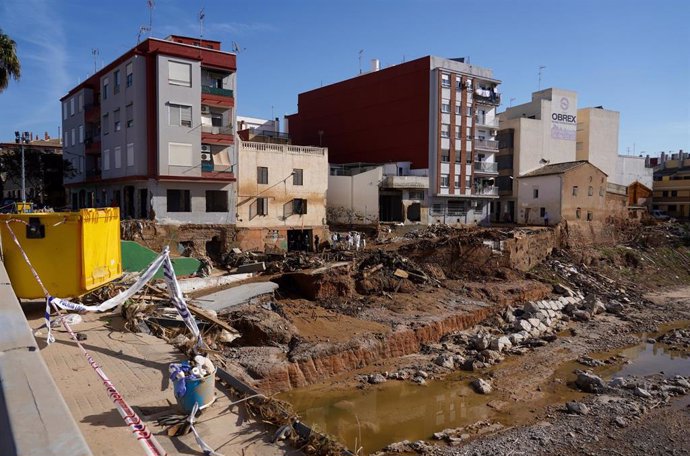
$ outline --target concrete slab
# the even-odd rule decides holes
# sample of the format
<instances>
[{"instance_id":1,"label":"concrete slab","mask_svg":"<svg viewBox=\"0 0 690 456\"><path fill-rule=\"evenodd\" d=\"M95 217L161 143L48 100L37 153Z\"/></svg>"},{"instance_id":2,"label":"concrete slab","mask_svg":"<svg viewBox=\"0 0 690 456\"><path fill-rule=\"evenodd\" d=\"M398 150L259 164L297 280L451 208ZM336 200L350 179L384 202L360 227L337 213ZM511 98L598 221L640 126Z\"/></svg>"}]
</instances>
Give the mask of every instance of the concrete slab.
<instances>
[{"instance_id":1,"label":"concrete slab","mask_svg":"<svg viewBox=\"0 0 690 456\"><path fill-rule=\"evenodd\" d=\"M200 451L191 434L179 438L167 436L166 431L147 418L177 411L175 398L168 378L168 363L183 359L183 355L162 340L152 336L121 331L123 322L118 310L109 314L85 314L83 323L74 326L74 330L86 335L85 347L100 365L124 398L137 412L169 454L199 455ZM69 408L94 455L110 456L143 453L139 445L114 407L102 383L67 333L57 329L54 334L58 342L46 347L43 342L41 352ZM274 456L296 451L269 443L268 439L274 431L263 424L243 422L236 407L231 410L228 406L231 401L221 389L216 389L218 400L201 415L197 427L202 437L211 447L225 454L251 454L259 456ZM38 309L28 314L30 324L34 329L41 326L41 317ZM44 342L44 336L38 340Z\"/></svg>"},{"instance_id":2,"label":"concrete slab","mask_svg":"<svg viewBox=\"0 0 690 456\"><path fill-rule=\"evenodd\" d=\"M256 282L242 285L224 290L201 297L195 300L195 304L202 308L219 312L237 305L249 302L253 299L265 295L272 295L279 286L275 283L271 282Z\"/></svg>"},{"instance_id":3,"label":"concrete slab","mask_svg":"<svg viewBox=\"0 0 690 456\"><path fill-rule=\"evenodd\" d=\"M240 282L247 280L254 275L251 273L245 273L241 274L234 274L218 276L204 277L198 277L182 279L178 280L179 286L182 293L189 293L201 291L205 289L212 289L231 284ZM161 289L167 290L166 286L161 284Z\"/></svg>"}]
</instances>

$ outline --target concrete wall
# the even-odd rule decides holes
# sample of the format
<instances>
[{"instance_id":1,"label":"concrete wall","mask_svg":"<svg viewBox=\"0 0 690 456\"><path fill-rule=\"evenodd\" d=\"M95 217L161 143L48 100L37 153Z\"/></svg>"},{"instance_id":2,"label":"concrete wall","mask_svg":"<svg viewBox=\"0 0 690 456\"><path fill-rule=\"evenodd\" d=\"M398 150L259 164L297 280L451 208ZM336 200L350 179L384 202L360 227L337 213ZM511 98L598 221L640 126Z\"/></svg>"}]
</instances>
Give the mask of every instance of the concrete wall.
<instances>
[{"instance_id":1,"label":"concrete wall","mask_svg":"<svg viewBox=\"0 0 690 456\"><path fill-rule=\"evenodd\" d=\"M324 226L326 218L326 198L329 170L327 149L319 148L273 144L244 142L240 141L238 145L239 160L237 210L237 226L244 228L263 228ZM285 217L284 207L297 198L307 199L307 213L302 215L295 214ZM257 197L268 198L268 215L250 217L250 208L257 203ZM268 184L259 184L257 181L257 167L268 167ZM303 169L303 185L293 185L293 169Z\"/></svg>"},{"instance_id":2,"label":"concrete wall","mask_svg":"<svg viewBox=\"0 0 690 456\"><path fill-rule=\"evenodd\" d=\"M342 224L346 223L365 224L377 223L379 219L379 184L383 177L383 167L379 167L353 176L328 176L327 206L328 222Z\"/></svg>"},{"instance_id":3,"label":"concrete wall","mask_svg":"<svg viewBox=\"0 0 690 456\"><path fill-rule=\"evenodd\" d=\"M146 59L135 56L125 61L111 71L100 78L101 96L100 114L101 118L101 179L117 178L127 176L147 175L147 113L146 102L147 98L146 83ZM131 87L126 87L126 65L131 62L133 71L133 82ZM131 102L134 122L132 127L127 127L127 107ZM115 70L120 72L120 82L119 93L115 91L114 76ZM120 131L114 131L115 112L119 108L120 124ZM108 98L103 100L103 81L108 77ZM128 144L133 145L133 162L128 163L127 150ZM118 147L120 156L116 164L116 151ZM108 124L106 129L104 117L107 113Z\"/></svg>"},{"instance_id":4,"label":"concrete wall","mask_svg":"<svg viewBox=\"0 0 690 456\"><path fill-rule=\"evenodd\" d=\"M628 156L618 155L614 174L609 176L608 181L621 185L628 186L634 182L637 181L649 188L652 188L653 182L653 168L649 168L645 167L645 157Z\"/></svg>"},{"instance_id":5,"label":"concrete wall","mask_svg":"<svg viewBox=\"0 0 690 456\"><path fill-rule=\"evenodd\" d=\"M545 220L540 214L540 209L545 208L549 218L549 224L556 224L560 222L562 218L561 209L561 195L562 179L561 175L553 174L555 175L538 176L516 179L518 182L516 213L517 222L532 225L541 225L545 224ZM535 190L538 190L538 198L533 197Z\"/></svg>"},{"instance_id":6,"label":"concrete wall","mask_svg":"<svg viewBox=\"0 0 690 456\"><path fill-rule=\"evenodd\" d=\"M157 106L158 117L157 122L158 146L158 174L165 176L197 177L201 176L201 126L200 122L201 114L201 82L200 61L195 61L158 55L156 60L157 66L157 85L158 89ZM169 61L181 62L191 64L191 87L169 84ZM169 110L170 104L175 104L191 106L192 127L171 126L169 120ZM181 164L177 160L170 161L169 147L170 143L191 145L191 154L187 159L189 164Z\"/></svg>"},{"instance_id":7,"label":"concrete wall","mask_svg":"<svg viewBox=\"0 0 690 456\"><path fill-rule=\"evenodd\" d=\"M591 212L593 216L592 221L603 222L608 215L606 208L606 196L607 180L605 174L600 170L589 164L585 164L568 171L563 174L562 203L562 207L561 211L563 219L574 221L587 221L587 213ZM578 186L577 195L573 195L573 186ZM580 208L580 218L577 217L577 208ZM591 195L589 193L590 186L592 190Z\"/></svg>"},{"instance_id":8,"label":"concrete wall","mask_svg":"<svg viewBox=\"0 0 690 456\"><path fill-rule=\"evenodd\" d=\"M628 185L624 182L619 182L612 180L616 175L616 171L618 156L618 141L620 117L619 112L596 108L585 108L577 110L577 133L576 160L587 160L607 174L612 182L623 185Z\"/></svg>"},{"instance_id":9,"label":"concrete wall","mask_svg":"<svg viewBox=\"0 0 690 456\"><path fill-rule=\"evenodd\" d=\"M235 199L235 187L234 183L177 182L173 182L149 180L147 185L151 201L151 209L157 221L163 224L234 224L236 213L232 203ZM167 191L170 189L189 190L191 199L191 212L167 212ZM206 190L220 190L228 192L228 212L206 212ZM137 189L135 194L139 194Z\"/></svg>"}]
</instances>

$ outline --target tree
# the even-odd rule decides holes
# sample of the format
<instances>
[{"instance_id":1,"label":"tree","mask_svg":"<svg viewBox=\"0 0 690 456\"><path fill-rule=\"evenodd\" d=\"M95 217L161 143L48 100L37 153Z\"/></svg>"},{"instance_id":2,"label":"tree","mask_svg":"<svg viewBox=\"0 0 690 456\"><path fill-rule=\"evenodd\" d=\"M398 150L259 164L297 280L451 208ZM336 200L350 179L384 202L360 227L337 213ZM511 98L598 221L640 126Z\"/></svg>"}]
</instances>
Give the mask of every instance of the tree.
<instances>
[{"instance_id":1,"label":"tree","mask_svg":"<svg viewBox=\"0 0 690 456\"><path fill-rule=\"evenodd\" d=\"M20 80L21 70L21 66L16 53L16 42L0 30L0 93L8 87L10 78L17 80Z\"/></svg>"}]
</instances>

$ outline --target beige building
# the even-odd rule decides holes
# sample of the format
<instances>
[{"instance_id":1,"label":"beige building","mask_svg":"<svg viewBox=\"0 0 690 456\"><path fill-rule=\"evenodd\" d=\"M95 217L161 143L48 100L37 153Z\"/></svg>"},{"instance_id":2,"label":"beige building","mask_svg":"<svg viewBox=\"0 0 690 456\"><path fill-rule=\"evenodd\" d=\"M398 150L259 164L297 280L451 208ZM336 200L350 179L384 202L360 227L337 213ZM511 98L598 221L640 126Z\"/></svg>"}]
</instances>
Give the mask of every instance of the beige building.
<instances>
[{"instance_id":1,"label":"beige building","mask_svg":"<svg viewBox=\"0 0 690 456\"><path fill-rule=\"evenodd\" d=\"M277 251L309 250L313 249L315 237L325 241L327 237L326 216L326 196L328 181L328 154L326 148L252 142L238 140L239 165L238 176L237 214L238 242L243 250Z\"/></svg>"},{"instance_id":2,"label":"beige building","mask_svg":"<svg viewBox=\"0 0 690 456\"><path fill-rule=\"evenodd\" d=\"M600 107L578 109L577 114L576 159L588 161L599 168L612 178L616 175L618 156L618 142L620 118L619 112L604 109ZM622 182L614 182L618 184L625 184Z\"/></svg>"},{"instance_id":3,"label":"beige building","mask_svg":"<svg viewBox=\"0 0 690 456\"><path fill-rule=\"evenodd\" d=\"M526 224L545 224L548 219L548 224L556 224L562 221L601 221L607 216L606 199L607 175L603 171L586 161L575 161L544 166L518 178L519 195L518 204L518 222Z\"/></svg>"}]
</instances>

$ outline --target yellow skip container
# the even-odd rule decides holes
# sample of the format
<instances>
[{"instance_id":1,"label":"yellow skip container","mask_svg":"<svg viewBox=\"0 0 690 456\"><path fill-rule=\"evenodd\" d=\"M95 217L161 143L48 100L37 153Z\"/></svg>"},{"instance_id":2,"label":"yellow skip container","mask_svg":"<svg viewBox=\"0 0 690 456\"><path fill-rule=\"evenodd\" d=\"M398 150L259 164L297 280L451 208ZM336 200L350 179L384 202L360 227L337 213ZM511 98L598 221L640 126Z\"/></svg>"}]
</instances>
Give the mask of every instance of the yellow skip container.
<instances>
[{"instance_id":1,"label":"yellow skip container","mask_svg":"<svg viewBox=\"0 0 690 456\"><path fill-rule=\"evenodd\" d=\"M9 232L6 220L51 296L65 298L81 295L121 276L122 269L119 208L83 209L78 212L0 214L0 231L4 263L17 298L26 299L43 298L44 294L34 277ZM11 220L20 220L24 223Z\"/></svg>"}]
</instances>

